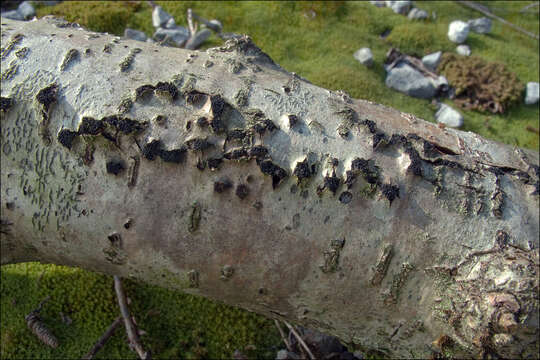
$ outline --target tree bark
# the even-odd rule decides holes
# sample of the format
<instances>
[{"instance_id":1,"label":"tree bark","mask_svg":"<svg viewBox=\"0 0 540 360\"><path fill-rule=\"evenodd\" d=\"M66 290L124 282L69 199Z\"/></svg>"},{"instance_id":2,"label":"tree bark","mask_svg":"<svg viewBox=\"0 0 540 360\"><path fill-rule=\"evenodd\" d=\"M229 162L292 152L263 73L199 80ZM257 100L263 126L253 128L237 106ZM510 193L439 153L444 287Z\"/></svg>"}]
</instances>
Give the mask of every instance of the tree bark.
<instances>
[{"instance_id":1,"label":"tree bark","mask_svg":"<svg viewBox=\"0 0 540 360\"><path fill-rule=\"evenodd\" d=\"M538 353L539 185L538 153L485 140L477 135L435 125L369 101L350 99L345 93L325 90L283 70L246 37L228 41L224 46L202 52L162 47L90 32L52 17L29 22L2 19L1 218L1 264L28 261L52 262L127 277L215 299L272 317L292 321L336 335L342 340L395 357L429 357L434 351L456 356L536 357Z\"/></svg>"}]
</instances>

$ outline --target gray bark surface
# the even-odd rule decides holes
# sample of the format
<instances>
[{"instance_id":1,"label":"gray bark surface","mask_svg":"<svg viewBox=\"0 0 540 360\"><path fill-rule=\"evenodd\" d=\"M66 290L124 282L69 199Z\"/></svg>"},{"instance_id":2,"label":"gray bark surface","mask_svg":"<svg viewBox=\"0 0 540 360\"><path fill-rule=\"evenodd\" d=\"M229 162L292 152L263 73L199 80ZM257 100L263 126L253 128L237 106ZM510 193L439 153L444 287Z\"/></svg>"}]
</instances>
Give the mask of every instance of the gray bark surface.
<instances>
[{"instance_id":1,"label":"gray bark surface","mask_svg":"<svg viewBox=\"0 0 540 360\"><path fill-rule=\"evenodd\" d=\"M224 46L202 52L163 47L89 32L57 19L47 18L26 23L2 19L1 210L1 264L28 261L52 262L139 280L215 299L272 317L290 320L337 336L346 343L353 343L395 357L430 357L434 351L459 356L536 357L539 349L538 298L539 245L538 154L483 139L477 135L435 125L369 101L351 99L344 93L324 90L279 67L246 37L228 41Z\"/></svg>"}]
</instances>

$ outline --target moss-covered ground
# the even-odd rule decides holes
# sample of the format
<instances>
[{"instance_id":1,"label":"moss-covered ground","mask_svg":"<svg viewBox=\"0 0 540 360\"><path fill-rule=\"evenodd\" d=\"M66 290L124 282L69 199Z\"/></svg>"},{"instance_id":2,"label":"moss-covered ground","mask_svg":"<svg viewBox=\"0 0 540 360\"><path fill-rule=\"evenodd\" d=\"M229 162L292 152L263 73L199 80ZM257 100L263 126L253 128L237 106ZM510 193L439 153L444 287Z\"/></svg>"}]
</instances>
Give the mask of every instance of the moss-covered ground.
<instances>
[{"instance_id":1,"label":"moss-covered ground","mask_svg":"<svg viewBox=\"0 0 540 360\"><path fill-rule=\"evenodd\" d=\"M434 122L434 109L427 100L415 99L389 89L384 85L385 73L382 63L389 48L396 47L406 54L421 56L436 51L454 52L456 46L447 39L448 24L455 19L466 20L481 17L480 13L451 1L417 2L417 6L437 15L436 20L413 22L387 8L378 8L366 2L250 2L164 2L156 1L181 25L186 26L186 9L190 8L207 19L217 18L224 24L224 32L248 33L257 45L283 67L302 76L321 87L345 90L353 97L366 99L396 108ZM3 266L1 274L1 358L78 358L85 353L118 314L111 278L77 269L33 263ZM277 331L270 321L247 312L203 299L143 284L126 281L126 289L132 301L131 307L140 327L148 333L142 338L157 358L187 357L225 358L237 349L257 357L273 357L279 342ZM66 2L53 6L37 6L38 16L50 14L61 15L92 30L122 35L125 27L136 28L152 36L151 7L144 1L100 2ZM522 82L539 81L539 42L495 20L491 33L486 35L471 33L466 42L471 47L473 54L486 60L500 62ZM539 127L539 105L527 106L520 103L502 115L461 110L465 118L464 130L476 132L487 138L514 145L539 150L539 135L526 129ZM479 1L497 15L533 33L538 33L539 23L538 6L523 13L519 11L533 1ZM44 307L43 317L63 344L56 350L49 349L30 334L23 317L48 295L52 298ZM122 328L99 354L98 358L135 358L127 346ZM371 47L376 65L366 69L351 56L359 47ZM221 46L222 40L213 34L204 47ZM74 319L70 326L60 322L60 311ZM386 31L391 33L384 39L379 36Z\"/></svg>"},{"instance_id":2,"label":"moss-covered ground","mask_svg":"<svg viewBox=\"0 0 540 360\"><path fill-rule=\"evenodd\" d=\"M82 358L119 314L112 277L69 267L31 263L3 266L1 274L1 342L0 359L60 358ZM124 290L131 301L130 308L140 329L146 332L142 339L146 347L152 350L153 358L210 358L215 359L230 358L236 348L248 355L260 358L274 358L280 340L279 335L272 321L249 312L207 300L203 298L144 284L123 280ZM48 296L50 300L45 303L40 314L43 321L59 340L60 346L54 350L40 342L27 328L24 317ZM120 327L96 357L106 359L117 358L136 358L127 346L124 328ZM73 321L69 325L63 321L61 313Z\"/></svg>"}]
</instances>

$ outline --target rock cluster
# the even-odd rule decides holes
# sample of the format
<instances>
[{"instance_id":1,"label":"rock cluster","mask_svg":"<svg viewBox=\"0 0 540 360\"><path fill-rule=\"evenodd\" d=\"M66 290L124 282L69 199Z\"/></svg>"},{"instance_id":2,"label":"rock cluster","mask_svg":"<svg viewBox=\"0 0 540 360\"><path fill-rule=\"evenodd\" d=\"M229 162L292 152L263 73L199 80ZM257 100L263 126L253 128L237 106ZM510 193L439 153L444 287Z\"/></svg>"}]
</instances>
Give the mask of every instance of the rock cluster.
<instances>
[{"instance_id":1,"label":"rock cluster","mask_svg":"<svg viewBox=\"0 0 540 360\"><path fill-rule=\"evenodd\" d=\"M176 25L175 19L160 6L155 6L152 12L152 23L156 30L153 36L153 40L158 42L177 47L183 47L190 38L190 33L188 29L184 27Z\"/></svg>"},{"instance_id":2,"label":"rock cluster","mask_svg":"<svg viewBox=\"0 0 540 360\"><path fill-rule=\"evenodd\" d=\"M442 95L446 95L453 99L455 92L444 76L438 76L435 72L441 60L442 52L438 51L424 56L421 60L421 65L412 57L406 56L409 61L391 61L389 66L388 55L385 67L387 74L385 81L386 86L414 97L429 99ZM492 20L486 17L482 17L465 21L459 20L452 21L449 25L447 35L449 40L457 44L456 53L462 56L470 56L472 52L469 45L464 44L471 32L479 34L489 34L492 29ZM395 13L406 15L412 20L423 20L428 18L428 13L424 10L416 8L412 1L392 1L372 0L371 4L378 7L390 7ZM463 125L463 117L460 113L445 104L439 108L435 117L439 121L448 126L457 127ZM525 104L534 104L538 102L538 82L529 82L526 87ZM354 57L361 63L368 66L373 65L373 59L370 49L362 48L354 53ZM435 21L436 17L433 12L432 17ZM432 73L427 75L426 70Z\"/></svg>"},{"instance_id":3,"label":"rock cluster","mask_svg":"<svg viewBox=\"0 0 540 360\"><path fill-rule=\"evenodd\" d=\"M238 35L236 34L222 34L221 31L223 27L220 21L215 19L208 21L191 13L193 17L195 17L201 21L202 25L202 29L196 32L196 26L192 35L190 30L184 27L177 25L175 19L160 6L154 6L152 14L152 23L156 30L151 40L147 39L145 34L140 31L132 29L125 29L124 37L141 41L156 41L163 45L167 45L177 47L181 47L193 50L199 48L211 35L214 30L220 37L225 38Z\"/></svg>"},{"instance_id":4,"label":"rock cluster","mask_svg":"<svg viewBox=\"0 0 540 360\"><path fill-rule=\"evenodd\" d=\"M16 10L12 10L6 11L1 13L1 16L7 18L14 20L28 20L32 18L36 15L35 10L30 1L21 2Z\"/></svg>"},{"instance_id":5,"label":"rock cluster","mask_svg":"<svg viewBox=\"0 0 540 360\"><path fill-rule=\"evenodd\" d=\"M424 10L414 7L414 3L410 0L392 1L373 0L369 3L378 7L387 7L392 9L395 13L407 16L411 20L423 20L428 18L428 12Z\"/></svg>"},{"instance_id":6,"label":"rock cluster","mask_svg":"<svg viewBox=\"0 0 540 360\"><path fill-rule=\"evenodd\" d=\"M489 18L485 17L471 20L469 20L466 22L459 20L454 21L450 23L448 33L448 38L453 42L461 44L465 42L468 36L470 31L480 34L486 34L491 31L492 23Z\"/></svg>"}]
</instances>

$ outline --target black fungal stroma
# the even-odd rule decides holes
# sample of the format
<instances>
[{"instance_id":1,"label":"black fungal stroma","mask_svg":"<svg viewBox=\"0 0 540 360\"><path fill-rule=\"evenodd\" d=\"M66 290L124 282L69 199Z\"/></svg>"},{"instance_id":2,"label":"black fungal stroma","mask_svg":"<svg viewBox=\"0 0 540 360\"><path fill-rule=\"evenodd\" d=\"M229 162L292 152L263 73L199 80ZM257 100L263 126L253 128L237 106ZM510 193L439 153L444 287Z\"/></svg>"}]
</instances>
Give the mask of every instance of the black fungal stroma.
<instances>
[{"instance_id":1,"label":"black fungal stroma","mask_svg":"<svg viewBox=\"0 0 540 360\"><path fill-rule=\"evenodd\" d=\"M306 158L305 160L301 162L297 162L293 172L293 175L297 177L299 182L303 179L311 177L312 173L308 162Z\"/></svg>"},{"instance_id":2,"label":"black fungal stroma","mask_svg":"<svg viewBox=\"0 0 540 360\"><path fill-rule=\"evenodd\" d=\"M222 193L229 189L233 186L231 182L227 179L221 179L223 180L219 180L214 183L214 191L218 193Z\"/></svg>"},{"instance_id":3,"label":"black fungal stroma","mask_svg":"<svg viewBox=\"0 0 540 360\"><path fill-rule=\"evenodd\" d=\"M3 112L7 111L13 104L13 100L10 98L4 97L0 97L0 110Z\"/></svg>"},{"instance_id":4,"label":"black fungal stroma","mask_svg":"<svg viewBox=\"0 0 540 360\"><path fill-rule=\"evenodd\" d=\"M389 200L390 204L397 198L399 197L399 187L395 185L387 184L382 184L381 187L382 194Z\"/></svg>"},{"instance_id":5,"label":"black fungal stroma","mask_svg":"<svg viewBox=\"0 0 540 360\"><path fill-rule=\"evenodd\" d=\"M117 175L123 171L126 168L125 163L123 160L111 160L106 163L106 169L108 173L113 173L111 174Z\"/></svg>"},{"instance_id":6,"label":"black fungal stroma","mask_svg":"<svg viewBox=\"0 0 540 360\"><path fill-rule=\"evenodd\" d=\"M55 103L57 95L58 87L56 84L52 84L47 87L40 90L36 96L36 100L41 104L43 105L45 111L47 112L49 109L51 104Z\"/></svg>"},{"instance_id":7,"label":"black fungal stroma","mask_svg":"<svg viewBox=\"0 0 540 360\"><path fill-rule=\"evenodd\" d=\"M240 199L244 199L248 196L249 192L249 189L247 185L243 184L239 184L236 189L236 194Z\"/></svg>"},{"instance_id":8,"label":"black fungal stroma","mask_svg":"<svg viewBox=\"0 0 540 360\"><path fill-rule=\"evenodd\" d=\"M335 195L336 192L339 187L340 183L340 178L336 176L335 171L334 173L333 171L332 176L326 176L324 179L324 188L328 189L329 190Z\"/></svg>"},{"instance_id":9,"label":"black fungal stroma","mask_svg":"<svg viewBox=\"0 0 540 360\"><path fill-rule=\"evenodd\" d=\"M68 129L62 129L58 134L58 140L60 144L69 149L71 149L73 141L78 135L78 133L70 130Z\"/></svg>"}]
</instances>

